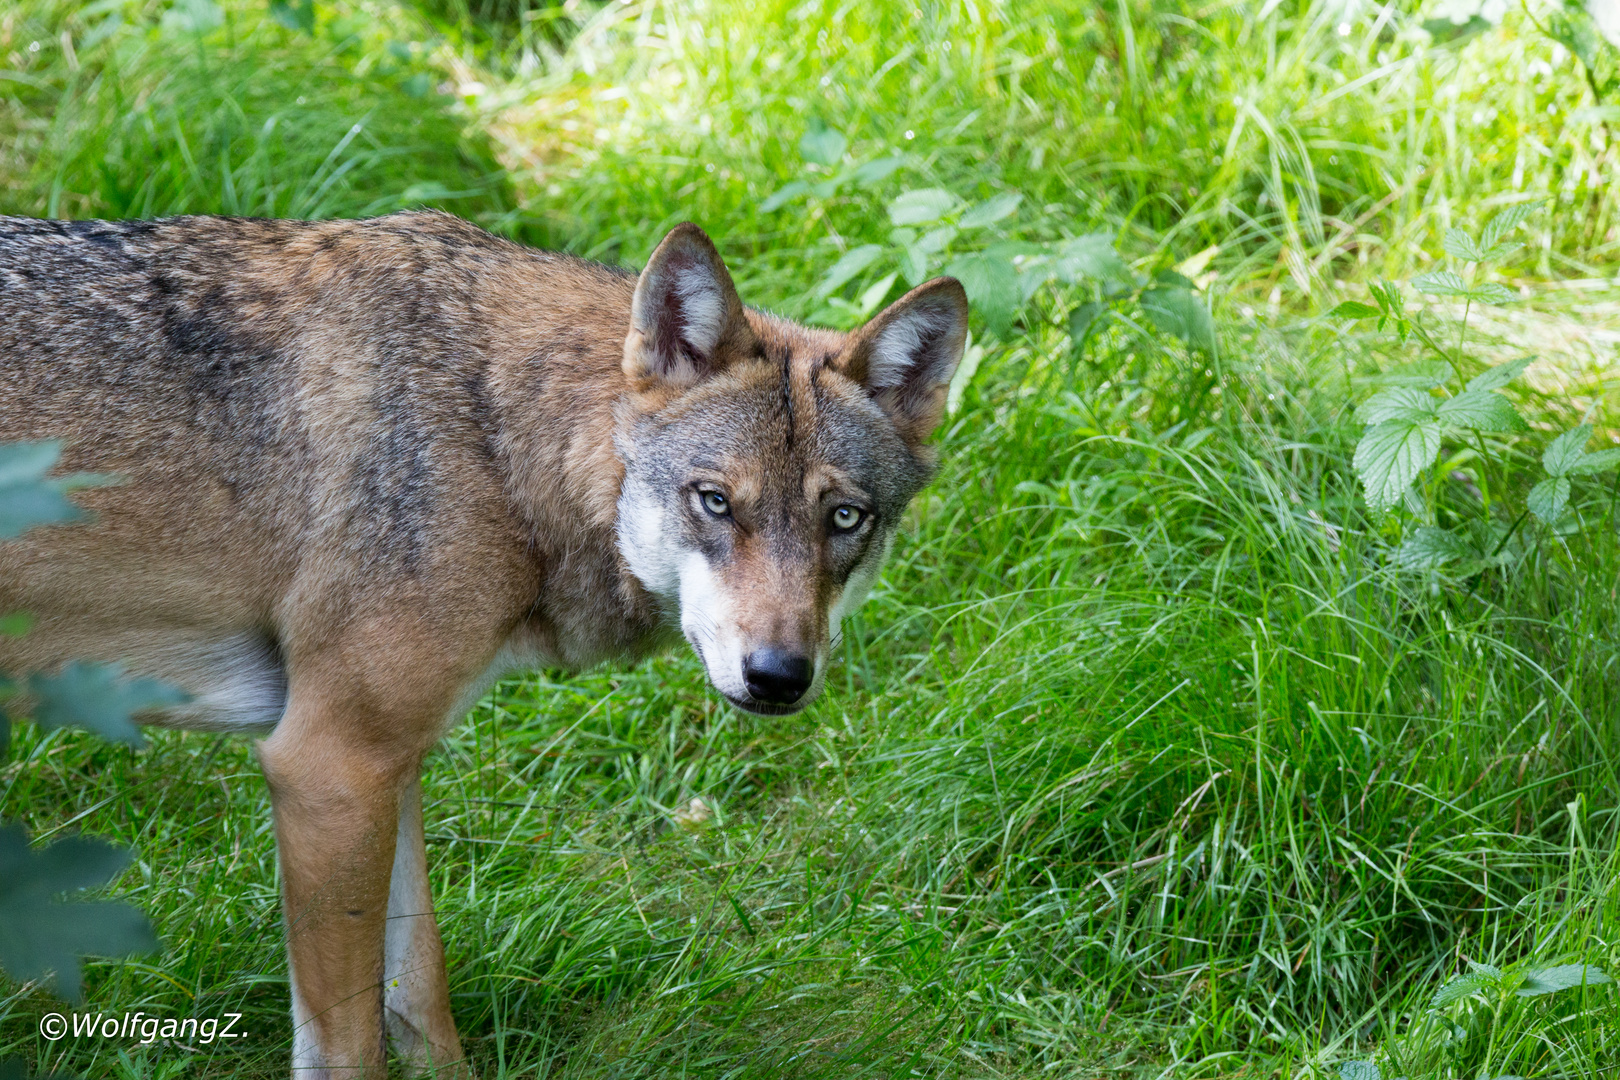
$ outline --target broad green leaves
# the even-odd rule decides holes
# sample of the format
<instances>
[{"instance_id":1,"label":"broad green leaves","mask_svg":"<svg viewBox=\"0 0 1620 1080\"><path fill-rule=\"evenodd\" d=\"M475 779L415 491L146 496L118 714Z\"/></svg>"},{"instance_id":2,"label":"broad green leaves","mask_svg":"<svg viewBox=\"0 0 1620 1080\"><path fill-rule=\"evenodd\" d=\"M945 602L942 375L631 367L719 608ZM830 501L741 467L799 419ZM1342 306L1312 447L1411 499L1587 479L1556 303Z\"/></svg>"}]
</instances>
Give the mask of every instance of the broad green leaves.
<instances>
[{"instance_id":1,"label":"broad green leaves","mask_svg":"<svg viewBox=\"0 0 1620 1080\"><path fill-rule=\"evenodd\" d=\"M847 142L843 134L834 129L826 127L823 123L813 121L809 128L800 140L799 149L802 157L808 162L826 166L835 165L841 160L847 147Z\"/></svg>"},{"instance_id":2,"label":"broad green leaves","mask_svg":"<svg viewBox=\"0 0 1620 1080\"><path fill-rule=\"evenodd\" d=\"M847 251L826 273L815 291L818 296L825 297L864 271L882 255L884 250L879 244L865 244Z\"/></svg>"},{"instance_id":3,"label":"broad green leaves","mask_svg":"<svg viewBox=\"0 0 1620 1080\"><path fill-rule=\"evenodd\" d=\"M1432 527L1419 527L1409 534L1394 554L1393 561L1403 568L1415 570L1435 570L1448 565L1460 563L1471 566L1479 561L1476 549L1463 537L1444 529Z\"/></svg>"},{"instance_id":4,"label":"broad green leaves","mask_svg":"<svg viewBox=\"0 0 1620 1080\"><path fill-rule=\"evenodd\" d=\"M759 208L762 213L769 213L781 208L789 202L810 192L812 187L809 182L802 180L794 180L780 188L761 202Z\"/></svg>"},{"instance_id":5,"label":"broad green leaves","mask_svg":"<svg viewBox=\"0 0 1620 1080\"><path fill-rule=\"evenodd\" d=\"M1157 276L1155 286L1143 292L1140 302L1143 310L1160 330L1181 339L1189 349L1213 356L1217 348L1213 319L1203 300L1193 291L1192 282L1172 271L1164 271Z\"/></svg>"},{"instance_id":6,"label":"broad green leaves","mask_svg":"<svg viewBox=\"0 0 1620 1080\"><path fill-rule=\"evenodd\" d=\"M1494 432L1528 431L1528 427L1512 405L1506 398L1495 392L1468 390L1439 404L1437 415L1442 424L1455 429Z\"/></svg>"},{"instance_id":7,"label":"broad green leaves","mask_svg":"<svg viewBox=\"0 0 1620 1080\"><path fill-rule=\"evenodd\" d=\"M1387 420L1369 427L1359 441L1353 459L1353 465L1362 480L1368 505L1376 510L1386 510L1396 505L1422 470L1433 462L1441 447L1441 428L1438 419L1430 417L1421 419L1400 418Z\"/></svg>"},{"instance_id":8,"label":"broad green leaves","mask_svg":"<svg viewBox=\"0 0 1620 1080\"><path fill-rule=\"evenodd\" d=\"M1501 389L1519 377L1537 358L1532 355L1491 367L1473 378L1467 383L1465 389L1470 392Z\"/></svg>"},{"instance_id":9,"label":"broad green leaves","mask_svg":"<svg viewBox=\"0 0 1620 1080\"><path fill-rule=\"evenodd\" d=\"M827 127L818 120L813 120L798 143L799 154L806 167L803 175L785 184L761 201L758 209L763 213L774 212L803 197L828 199L838 195L851 185L858 189L869 189L877 187L906 164L904 155L888 155L856 164L845 161L848 143L843 133Z\"/></svg>"},{"instance_id":10,"label":"broad green leaves","mask_svg":"<svg viewBox=\"0 0 1620 1080\"><path fill-rule=\"evenodd\" d=\"M86 484L86 477L45 478L59 457L60 443L55 441L0 443L0 540L12 538L37 525L76 520L83 516L81 510L65 498L65 492Z\"/></svg>"},{"instance_id":11,"label":"broad green leaves","mask_svg":"<svg viewBox=\"0 0 1620 1080\"><path fill-rule=\"evenodd\" d=\"M139 911L125 904L57 902L58 894L105 883L129 861L126 852L90 838L72 838L35 852L20 827L0 824L0 971L17 980L53 979L58 994L77 999L81 986L78 956L86 954L123 955L157 948L149 923ZM34 674L16 680L0 675L0 700L25 686L41 726L77 725L116 740L138 745L142 741L131 720L132 714L150 705L175 703L187 699L181 691L149 679L121 680L118 666L72 662L55 675ZM104 481L93 476L46 477L59 458L60 444L52 442L0 444L0 543L34 526L82 520L85 515L63 496L66 490ZM2 613L0 632L20 636L30 629L26 614ZM9 742L9 718L0 710L0 754Z\"/></svg>"},{"instance_id":12,"label":"broad green leaves","mask_svg":"<svg viewBox=\"0 0 1620 1080\"><path fill-rule=\"evenodd\" d=\"M1591 474L1606 471L1620 464L1620 449L1609 449L1588 454L1583 450L1593 431L1592 425L1583 423L1570 431L1560 435L1550 442L1543 454L1543 465L1550 476L1559 477Z\"/></svg>"},{"instance_id":13,"label":"broad green leaves","mask_svg":"<svg viewBox=\"0 0 1620 1080\"><path fill-rule=\"evenodd\" d=\"M832 239L840 251L810 294L824 305L810 319L848 329L871 316L900 284L915 286L939 273L960 279L973 309L997 338L1008 338L1023 307L1044 284L1055 279L1067 285L1099 280L1122 281L1140 287L1115 250L1112 233L1095 233L1051 243L1017 243L1007 235L1025 201L1019 191L999 191L975 203L939 186L904 189L881 204L890 225L886 243L868 242L846 247L843 239ZM800 199L864 198L860 190L876 188L904 169L908 159L899 153L858 163L851 161L847 136L813 120L797 144L804 171L760 202L761 212L775 212ZM1206 351L1213 347L1213 324L1201 299L1164 292L1150 314L1161 328Z\"/></svg>"},{"instance_id":14,"label":"broad green leaves","mask_svg":"<svg viewBox=\"0 0 1620 1080\"><path fill-rule=\"evenodd\" d=\"M314 0L270 0L269 13L272 20L287 29L313 35L315 28L315 13Z\"/></svg>"},{"instance_id":15,"label":"broad green leaves","mask_svg":"<svg viewBox=\"0 0 1620 1080\"><path fill-rule=\"evenodd\" d=\"M1516 995L1522 997L1541 996L1579 987L1614 983L1612 978L1596 967L1584 964L1568 964L1551 967L1529 969L1522 972L1523 980L1515 990Z\"/></svg>"},{"instance_id":16,"label":"broad green leaves","mask_svg":"<svg viewBox=\"0 0 1620 1080\"><path fill-rule=\"evenodd\" d=\"M1498 258L1520 246L1516 244L1503 248L1502 239L1526 220L1540 207L1542 200L1535 199L1517 204L1497 213L1486 225L1482 231L1478 246L1485 253L1482 261Z\"/></svg>"},{"instance_id":17,"label":"broad green leaves","mask_svg":"<svg viewBox=\"0 0 1620 1080\"><path fill-rule=\"evenodd\" d=\"M58 895L105 884L128 864L129 852L89 837L72 837L38 850L30 848L26 833L19 825L0 826L0 969L12 979L23 981L51 978L58 995L77 1000L82 992L78 956L85 954L115 956L154 951L159 947L148 921L138 909L124 903L57 901Z\"/></svg>"},{"instance_id":18,"label":"broad green leaves","mask_svg":"<svg viewBox=\"0 0 1620 1080\"><path fill-rule=\"evenodd\" d=\"M1572 489L1571 478L1608 471L1620 465L1620 447L1586 453L1584 449L1593 432L1592 425L1584 423L1558 436L1549 443L1542 456L1542 464L1548 475L1530 491L1526 505L1535 516L1549 524L1557 522L1563 515Z\"/></svg>"},{"instance_id":19,"label":"broad green leaves","mask_svg":"<svg viewBox=\"0 0 1620 1080\"><path fill-rule=\"evenodd\" d=\"M1024 197L1018 192L1003 192L969 209L957 221L958 228L965 230L980 229L1001 221L1015 214Z\"/></svg>"},{"instance_id":20,"label":"broad green leaves","mask_svg":"<svg viewBox=\"0 0 1620 1080\"><path fill-rule=\"evenodd\" d=\"M63 726L81 727L110 740L134 746L145 745L141 735L131 719L132 715L152 706L179 704L189 700L188 695L169 685L146 678L123 679L120 665L72 661L56 675L32 674L27 681L28 691L35 700L33 715L36 722L47 730Z\"/></svg>"},{"instance_id":21,"label":"broad green leaves","mask_svg":"<svg viewBox=\"0 0 1620 1080\"><path fill-rule=\"evenodd\" d=\"M983 315L989 328L1001 339L1008 338L1021 299L1016 271L1010 258L991 250L957 257L944 267L944 273L960 280L972 306Z\"/></svg>"},{"instance_id":22,"label":"broad green leaves","mask_svg":"<svg viewBox=\"0 0 1620 1080\"><path fill-rule=\"evenodd\" d=\"M1053 254L1052 267L1054 274L1065 283L1073 284L1085 279L1122 281L1130 279L1130 272L1115 249L1115 237L1112 233L1101 232L1084 235L1062 242Z\"/></svg>"},{"instance_id":23,"label":"broad green leaves","mask_svg":"<svg viewBox=\"0 0 1620 1080\"><path fill-rule=\"evenodd\" d=\"M1354 319L1378 318L1377 329L1392 328L1400 345L1413 338L1428 355L1378 377L1381 389L1360 406L1356 417L1367 425L1353 459L1372 509L1387 510L1402 500L1412 484L1437 458L1446 432L1523 433L1529 429L1509 400L1498 392L1522 375L1535 358L1527 357L1486 369L1455 391L1456 366L1464 356L1462 332L1444 345L1416 313L1408 314L1401 286L1385 281L1369 286L1369 302L1343 301L1330 312L1331 317ZM1620 466L1620 450L1582 455L1591 428L1584 426L1553 441L1543 458L1548 475L1527 496L1527 511L1550 524L1563 513L1571 493L1570 477ZM1490 218L1477 237L1458 227L1447 230L1442 247L1453 260L1478 266L1503 258L1521 245L1506 238L1536 210L1538 200L1516 204ZM1470 303L1499 304L1514 300L1514 294L1500 283L1472 281L1451 269L1438 268L1412 278L1411 287L1427 295L1460 298ZM1408 538L1396 560L1412 565L1432 564L1449 558L1433 538ZM1490 498L1481 495L1487 518L1490 512Z\"/></svg>"},{"instance_id":24,"label":"broad green leaves","mask_svg":"<svg viewBox=\"0 0 1620 1080\"><path fill-rule=\"evenodd\" d=\"M904 192L889 203L888 211L890 220L895 226L919 225L938 221L955 208L959 201L952 193L939 188L929 188Z\"/></svg>"},{"instance_id":25,"label":"broad green leaves","mask_svg":"<svg viewBox=\"0 0 1620 1080\"><path fill-rule=\"evenodd\" d=\"M1363 483L1369 507L1384 511L1396 505L1419 474L1436 460L1446 430L1488 432L1523 431L1528 429L1510 402L1492 388L1506 385L1529 364L1529 358L1490 370L1470 382L1464 390L1450 397L1437 397L1433 391L1443 387L1455 376L1448 364L1409 365L1390 374L1393 385L1374 394L1357 409L1356 418L1367 426L1352 461Z\"/></svg>"},{"instance_id":26,"label":"broad green leaves","mask_svg":"<svg viewBox=\"0 0 1620 1080\"><path fill-rule=\"evenodd\" d=\"M1473 996L1489 1001L1509 995L1520 997L1539 997L1581 987L1611 984L1615 981L1598 967L1585 964L1571 964L1503 970L1487 964L1471 963L1469 972L1454 977L1438 990L1431 1001L1431 1008L1444 1008Z\"/></svg>"},{"instance_id":27,"label":"broad green leaves","mask_svg":"<svg viewBox=\"0 0 1620 1080\"><path fill-rule=\"evenodd\" d=\"M1477 303L1496 305L1508 303L1515 298L1513 293L1498 283L1488 282L1469 287L1458 274L1448 271L1437 271L1418 275L1411 279L1412 286L1419 291L1432 295L1459 297Z\"/></svg>"}]
</instances>

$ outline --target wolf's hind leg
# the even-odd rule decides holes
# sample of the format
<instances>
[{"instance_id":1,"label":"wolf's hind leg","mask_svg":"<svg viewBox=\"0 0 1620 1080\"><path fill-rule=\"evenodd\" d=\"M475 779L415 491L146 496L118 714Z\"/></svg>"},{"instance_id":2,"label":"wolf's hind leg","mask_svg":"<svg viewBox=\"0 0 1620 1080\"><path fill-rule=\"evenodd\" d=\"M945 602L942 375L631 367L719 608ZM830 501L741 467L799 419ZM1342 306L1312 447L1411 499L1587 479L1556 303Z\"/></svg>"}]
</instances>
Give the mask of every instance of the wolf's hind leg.
<instances>
[{"instance_id":1,"label":"wolf's hind leg","mask_svg":"<svg viewBox=\"0 0 1620 1080\"><path fill-rule=\"evenodd\" d=\"M427 873L421 800L420 778L410 783L400 798L398 831L388 900L384 974L384 1013L389 1039L410 1074L447 1078L471 1077L451 1013L443 947L433 908Z\"/></svg>"}]
</instances>

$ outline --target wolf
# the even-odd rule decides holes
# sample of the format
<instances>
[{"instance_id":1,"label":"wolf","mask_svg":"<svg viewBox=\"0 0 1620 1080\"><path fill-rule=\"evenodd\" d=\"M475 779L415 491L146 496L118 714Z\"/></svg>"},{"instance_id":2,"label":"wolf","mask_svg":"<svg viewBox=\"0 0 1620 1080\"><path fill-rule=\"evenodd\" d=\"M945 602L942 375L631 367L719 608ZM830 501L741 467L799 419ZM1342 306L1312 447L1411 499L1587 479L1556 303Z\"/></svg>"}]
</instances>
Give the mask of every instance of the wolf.
<instances>
[{"instance_id":1,"label":"wolf","mask_svg":"<svg viewBox=\"0 0 1620 1080\"><path fill-rule=\"evenodd\" d=\"M640 657L686 638L724 699L745 712L778 717L807 707L820 693L840 627L874 582L908 502L932 476L934 432L966 337L968 298L954 278L926 281L851 333L806 327L744 305L713 242L691 223L669 231L639 274L505 241L446 213L418 211L359 221L301 222L205 217L123 222L0 219L0 440L62 440L61 470L114 474L120 482L75 494L91 521L43 528L0 546L0 609L35 613L30 634L0 641L0 671L50 670L73 658L103 659L180 686L190 700L138 719L184 729L251 734L272 799L289 958L295 1075L383 1077L390 1045L409 1070L470 1076L451 1014L443 949L428 887L419 776L424 755L502 673L538 666L577 668Z\"/></svg>"}]
</instances>

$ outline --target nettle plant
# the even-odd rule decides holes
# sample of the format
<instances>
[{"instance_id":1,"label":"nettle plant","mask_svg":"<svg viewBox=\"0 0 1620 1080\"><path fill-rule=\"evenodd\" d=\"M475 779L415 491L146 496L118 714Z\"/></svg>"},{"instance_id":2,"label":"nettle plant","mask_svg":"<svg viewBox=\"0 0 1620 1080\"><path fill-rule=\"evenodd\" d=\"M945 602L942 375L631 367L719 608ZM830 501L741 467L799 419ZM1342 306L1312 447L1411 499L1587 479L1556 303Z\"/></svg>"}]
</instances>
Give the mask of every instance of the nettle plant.
<instances>
[{"instance_id":1,"label":"nettle plant","mask_svg":"<svg viewBox=\"0 0 1620 1080\"><path fill-rule=\"evenodd\" d=\"M1467 365L1466 333L1469 314L1475 305L1503 305L1517 297L1500 283L1476 280L1484 269L1523 246L1508 237L1536 210L1537 202L1516 205L1492 217L1477 238L1459 227L1447 231L1442 244L1447 255L1471 268L1472 281L1449 269L1414 276L1409 285L1419 293L1462 300L1463 310L1450 345L1425 319L1426 312L1409 312L1403 287L1387 280L1369 287L1372 304L1346 300L1329 315L1356 319L1377 318L1377 329L1391 331L1400 346L1415 341L1423 356L1370 379L1376 390L1355 412L1365 426L1352 459L1370 508L1379 514L1397 510L1416 522L1395 554L1397 563L1416 569L1451 568L1465 577L1508 560L1507 545L1530 515L1560 535L1578 531L1583 525L1570 500L1575 480L1620 466L1620 448L1586 452L1594 427L1586 421L1552 439L1540 457L1544 476L1530 489L1523 508L1506 523L1495 510L1504 500L1493 493L1491 469L1505 481L1511 466L1499 439L1494 446L1484 436L1516 436L1531 430L1503 390L1520 378L1537 357L1529 356L1490 367L1463 383L1457 369ZM1471 482L1478 497L1479 513L1471 518L1453 514L1449 527L1441 527L1440 488L1469 462L1477 462Z\"/></svg>"},{"instance_id":2,"label":"nettle plant","mask_svg":"<svg viewBox=\"0 0 1620 1080\"><path fill-rule=\"evenodd\" d=\"M1418 1015L1403 1038L1390 1045L1384 1065L1395 1075L1390 1080L1406 1080L1406 1076L1475 1076L1483 1080L1521 1080L1519 1076L1501 1072L1524 1047L1514 1047L1507 1016L1511 1011L1539 999L1544 1009L1556 1009L1554 995L1609 987L1614 981L1598 967L1580 963L1549 966L1514 965L1504 969L1483 963L1469 962L1469 972L1455 976L1437 990L1425 1011ZM1384 1068L1365 1060L1343 1062L1338 1068L1340 1080L1384 1080Z\"/></svg>"},{"instance_id":3,"label":"nettle plant","mask_svg":"<svg viewBox=\"0 0 1620 1080\"><path fill-rule=\"evenodd\" d=\"M1181 340L1188 350L1215 355L1217 337L1207 305L1190 279L1169 269L1147 277L1133 272L1118 254L1114 232L1100 231L1042 243L1018 238L1016 231L1024 200L1020 191L1002 191L976 203L938 186L903 190L883 205L890 228L884 241L847 246L836 231L827 240L842 251L814 288L812 297L822 306L809 315L810 321L843 328L856 326L881 307L899 285L914 286L939 273L958 278L987 331L998 341L1010 341L1016 321L1044 285L1059 286L1069 302L1068 328L1075 353L1115 314L1135 304L1161 332ZM875 191L914 163L906 154L891 154L862 161L849 156L845 135L814 121L799 142L802 173L762 201L761 211L770 212L803 202L812 220L830 217L836 198ZM971 346L953 388L953 406L984 350Z\"/></svg>"}]
</instances>

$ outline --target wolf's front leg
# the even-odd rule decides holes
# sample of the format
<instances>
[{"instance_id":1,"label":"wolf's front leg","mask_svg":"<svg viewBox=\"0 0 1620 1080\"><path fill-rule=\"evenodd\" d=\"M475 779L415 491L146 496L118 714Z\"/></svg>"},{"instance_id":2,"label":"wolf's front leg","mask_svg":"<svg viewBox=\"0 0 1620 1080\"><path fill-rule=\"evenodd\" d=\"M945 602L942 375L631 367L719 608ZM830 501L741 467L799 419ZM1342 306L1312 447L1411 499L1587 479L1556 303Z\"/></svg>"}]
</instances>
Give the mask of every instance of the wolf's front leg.
<instances>
[{"instance_id":1,"label":"wolf's front leg","mask_svg":"<svg viewBox=\"0 0 1620 1080\"><path fill-rule=\"evenodd\" d=\"M295 678L286 712L272 735L258 746L260 761L271 791L281 871L294 1015L293 1076L310 1080L380 1079L387 1074L382 992L385 928L401 798L419 768L420 749L377 739L375 718L356 714L351 702L325 688L300 687Z\"/></svg>"},{"instance_id":2,"label":"wolf's front leg","mask_svg":"<svg viewBox=\"0 0 1620 1080\"><path fill-rule=\"evenodd\" d=\"M428 880L423 828L420 779L413 779L401 798L385 938L384 1003L387 1031L396 1052L412 1073L447 1079L470 1077L451 1013L442 941L436 922Z\"/></svg>"}]
</instances>

